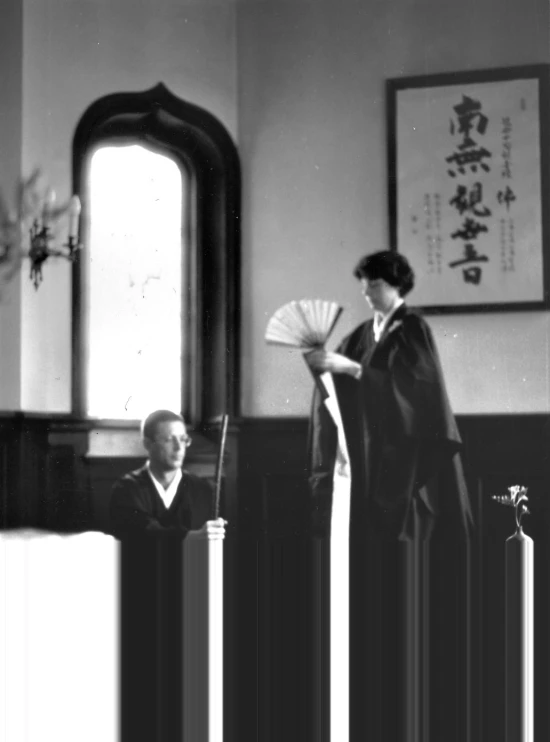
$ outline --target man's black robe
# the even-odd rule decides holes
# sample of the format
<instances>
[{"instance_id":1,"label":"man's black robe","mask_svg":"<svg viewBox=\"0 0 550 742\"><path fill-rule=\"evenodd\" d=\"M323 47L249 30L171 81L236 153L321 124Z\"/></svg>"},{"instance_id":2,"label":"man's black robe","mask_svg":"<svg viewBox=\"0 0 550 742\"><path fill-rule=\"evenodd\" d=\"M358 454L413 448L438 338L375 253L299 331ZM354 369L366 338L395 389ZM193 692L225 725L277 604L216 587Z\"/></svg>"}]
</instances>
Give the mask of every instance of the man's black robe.
<instances>
[{"instance_id":1,"label":"man's black robe","mask_svg":"<svg viewBox=\"0 0 550 742\"><path fill-rule=\"evenodd\" d=\"M113 487L111 505L111 524L114 535L121 540L120 555L120 606L119 640L120 662L120 741L127 742L144 739L162 742L180 742L183 735L182 703L183 691L183 584L184 538L190 530L199 529L212 516L213 486L206 480L185 471L170 507L166 508L145 466L120 478Z\"/></svg>"},{"instance_id":2,"label":"man's black robe","mask_svg":"<svg viewBox=\"0 0 550 742\"><path fill-rule=\"evenodd\" d=\"M210 482L184 470L175 496L169 508L165 506L152 481L146 466L128 473L118 480L113 486L110 509L112 531L118 537L154 533L172 533L184 536L190 529L198 529L213 515L213 488Z\"/></svg>"}]
</instances>

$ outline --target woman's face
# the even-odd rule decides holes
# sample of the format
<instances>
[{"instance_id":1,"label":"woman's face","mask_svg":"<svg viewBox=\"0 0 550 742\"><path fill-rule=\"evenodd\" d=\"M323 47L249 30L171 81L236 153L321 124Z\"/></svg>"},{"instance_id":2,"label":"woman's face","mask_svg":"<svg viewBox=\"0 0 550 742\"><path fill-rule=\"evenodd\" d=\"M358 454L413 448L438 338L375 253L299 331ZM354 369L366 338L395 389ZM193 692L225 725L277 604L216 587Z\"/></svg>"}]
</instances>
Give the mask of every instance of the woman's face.
<instances>
[{"instance_id":1,"label":"woman's face","mask_svg":"<svg viewBox=\"0 0 550 742\"><path fill-rule=\"evenodd\" d=\"M384 314L390 311L399 297L399 289L389 284L382 278L371 279L363 277L360 280L362 292L369 306L375 311Z\"/></svg>"}]
</instances>

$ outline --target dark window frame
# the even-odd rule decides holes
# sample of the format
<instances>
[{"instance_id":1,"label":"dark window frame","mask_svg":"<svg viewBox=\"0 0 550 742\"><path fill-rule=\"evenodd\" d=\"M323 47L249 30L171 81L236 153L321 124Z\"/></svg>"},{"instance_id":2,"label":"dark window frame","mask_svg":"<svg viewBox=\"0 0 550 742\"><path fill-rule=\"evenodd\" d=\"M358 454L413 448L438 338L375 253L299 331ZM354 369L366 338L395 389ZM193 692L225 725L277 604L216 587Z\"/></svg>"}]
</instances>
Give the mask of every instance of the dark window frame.
<instances>
[{"instance_id":1,"label":"dark window frame","mask_svg":"<svg viewBox=\"0 0 550 742\"><path fill-rule=\"evenodd\" d=\"M185 274L189 279L189 292L183 291L182 341L182 413L194 427L211 423L225 413L233 417L239 417L240 385L239 341L240 317L240 165L237 150L226 128L208 111L175 97L163 84L159 84L144 92L111 94L94 102L81 117L73 137L73 192L79 195L82 203L81 238L85 250L89 241L89 194L87 186L91 157L99 146L138 144L173 158L188 178L186 211L189 215L186 234L182 236L189 248L186 254ZM72 415L86 419L86 406L88 362L88 273L86 260L77 260L73 265L72 338Z\"/></svg>"}]
</instances>

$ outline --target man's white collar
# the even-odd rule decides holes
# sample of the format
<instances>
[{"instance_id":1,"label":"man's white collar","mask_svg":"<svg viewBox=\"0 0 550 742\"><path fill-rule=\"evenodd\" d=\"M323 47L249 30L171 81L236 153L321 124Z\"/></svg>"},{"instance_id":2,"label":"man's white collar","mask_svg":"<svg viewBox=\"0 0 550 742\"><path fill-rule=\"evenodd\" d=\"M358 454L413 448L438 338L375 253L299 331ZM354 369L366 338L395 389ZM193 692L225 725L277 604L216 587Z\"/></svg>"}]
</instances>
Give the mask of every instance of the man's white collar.
<instances>
[{"instance_id":1,"label":"man's white collar","mask_svg":"<svg viewBox=\"0 0 550 742\"><path fill-rule=\"evenodd\" d=\"M180 469L177 470L173 479L169 486L165 489L161 483L156 478L150 468L150 461L146 461L146 467L152 482L154 485L159 495L168 509L173 501L182 478L182 473Z\"/></svg>"}]
</instances>

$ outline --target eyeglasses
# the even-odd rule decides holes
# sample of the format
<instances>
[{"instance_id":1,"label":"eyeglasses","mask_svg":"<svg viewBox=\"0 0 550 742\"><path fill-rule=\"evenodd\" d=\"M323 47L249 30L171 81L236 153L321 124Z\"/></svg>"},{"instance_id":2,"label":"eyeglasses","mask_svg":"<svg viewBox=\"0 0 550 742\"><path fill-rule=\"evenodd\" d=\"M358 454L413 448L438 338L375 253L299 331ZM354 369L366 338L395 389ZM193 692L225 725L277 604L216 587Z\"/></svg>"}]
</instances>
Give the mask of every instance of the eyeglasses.
<instances>
[{"instance_id":1,"label":"eyeglasses","mask_svg":"<svg viewBox=\"0 0 550 742\"><path fill-rule=\"evenodd\" d=\"M166 445L178 443L184 447L189 447L192 442L192 438L189 436L180 436L182 437L174 436L170 436L172 437L157 438L157 442L162 443L160 444Z\"/></svg>"}]
</instances>

